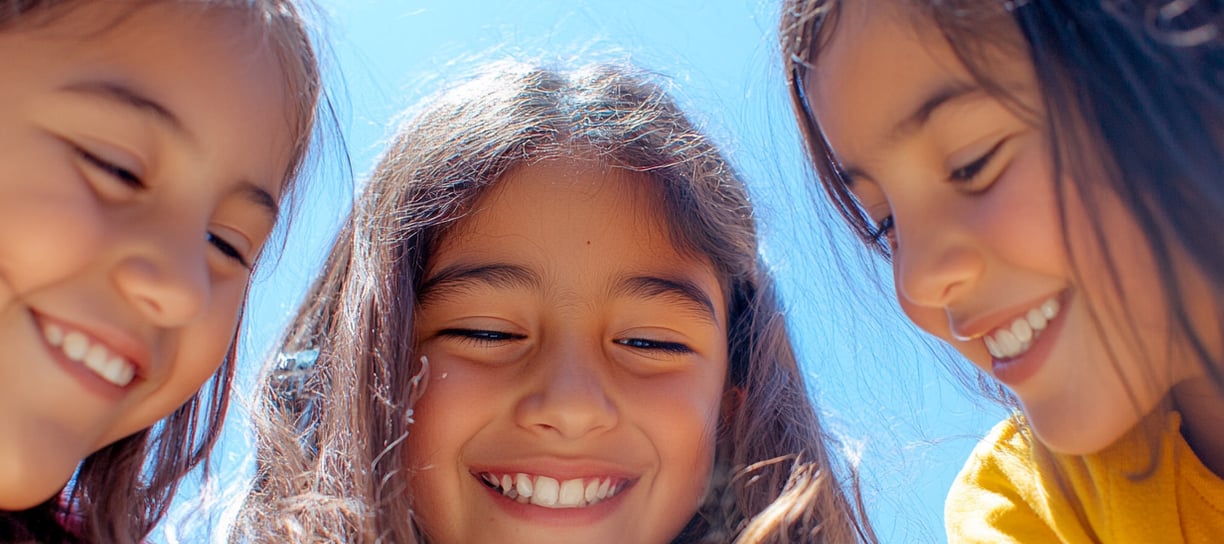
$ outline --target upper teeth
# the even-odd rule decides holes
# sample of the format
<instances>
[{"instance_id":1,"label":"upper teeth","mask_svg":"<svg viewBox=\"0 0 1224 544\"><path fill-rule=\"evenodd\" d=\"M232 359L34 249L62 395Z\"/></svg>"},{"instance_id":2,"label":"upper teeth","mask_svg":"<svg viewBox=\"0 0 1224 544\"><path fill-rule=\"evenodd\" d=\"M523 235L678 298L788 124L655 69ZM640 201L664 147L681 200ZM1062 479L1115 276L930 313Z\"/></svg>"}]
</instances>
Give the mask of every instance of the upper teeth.
<instances>
[{"instance_id":1,"label":"upper teeth","mask_svg":"<svg viewBox=\"0 0 1224 544\"><path fill-rule=\"evenodd\" d=\"M119 387L124 387L133 380L135 373L135 366L123 357L113 353L101 343L92 342L84 333L73 330L65 331L61 326L49 323L44 325L43 331L46 341L52 346L60 349L68 359L78 362L105 380Z\"/></svg>"},{"instance_id":2,"label":"upper teeth","mask_svg":"<svg viewBox=\"0 0 1224 544\"><path fill-rule=\"evenodd\" d=\"M577 508L592 505L613 496L623 489L624 481L614 482L612 478L596 478L559 480L546 476L534 476L522 473L496 475L483 471L480 476L489 487L499 491L505 496L524 504L528 503L547 508Z\"/></svg>"},{"instance_id":3,"label":"upper teeth","mask_svg":"<svg viewBox=\"0 0 1224 544\"><path fill-rule=\"evenodd\" d=\"M984 337L984 341L989 352L995 359L1009 359L1014 358L1024 353L1028 350L1039 335L1058 314L1061 308L1057 298L1051 297L1037 307L1029 310L1026 314L1015 319L1009 326L1001 327Z\"/></svg>"}]
</instances>

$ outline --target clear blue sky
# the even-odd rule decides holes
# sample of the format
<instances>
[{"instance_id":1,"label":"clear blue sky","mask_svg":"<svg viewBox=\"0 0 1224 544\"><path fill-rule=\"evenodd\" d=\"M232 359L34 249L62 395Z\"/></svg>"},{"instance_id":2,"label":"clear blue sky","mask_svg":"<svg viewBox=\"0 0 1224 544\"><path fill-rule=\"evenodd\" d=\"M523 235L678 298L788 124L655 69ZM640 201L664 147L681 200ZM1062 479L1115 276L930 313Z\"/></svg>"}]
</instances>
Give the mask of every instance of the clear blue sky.
<instances>
[{"instance_id":1,"label":"clear blue sky","mask_svg":"<svg viewBox=\"0 0 1224 544\"><path fill-rule=\"evenodd\" d=\"M887 267L870 267L851 246L848 234L832 221L822 222L814 213L798 143L775 53L776 0L321 0L324 13L322 31L329 46L329 74L357 178L350 181L327 167L310 185L280 262L264 268L255 286L243 338L239 397L214 462L216 481L202 500L195 484L185 489L158 541L224 541L224 530L252 466L243 405L257 370L308 284L356 187L374 162L396 114L443 82L468 72L482 59L627 59L673 78L681 102L727 150L747 178L761 214L765 255L779 277L812 394L825 419L851 456L858 457L869 514L883 542L942 542L941 516L944 491L974 444L1005 411L975 399L954 382L944 363L960 363L917 334L894 306Z\"/></svg>"}]
</instances>

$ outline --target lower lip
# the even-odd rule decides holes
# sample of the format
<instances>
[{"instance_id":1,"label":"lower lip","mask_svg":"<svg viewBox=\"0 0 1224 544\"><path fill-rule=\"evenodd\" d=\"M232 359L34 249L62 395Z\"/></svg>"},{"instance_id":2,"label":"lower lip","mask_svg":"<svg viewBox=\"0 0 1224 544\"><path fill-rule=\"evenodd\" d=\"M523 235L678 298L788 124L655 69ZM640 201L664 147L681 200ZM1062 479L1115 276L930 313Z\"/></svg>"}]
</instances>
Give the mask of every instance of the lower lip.
<instances>
[{"instance_id":1,"label":"lower lip","mask_svg":"<svg viewBox=\"0 0 1224 544\"><path fill-rule=\"evenodd\" d=\"M498 506L513 517L526 521L542 525L560 527L569 527L593 524L606 519L623 501L625 496L632 490L634 483L632 482L622 488L615 496L590 506L573 508L548 508L531 504L525 504L509 498L479 481L475 483L481 486L493 499Z\"/></svg>"},{"instance_id":2,"label":"lower lip","mask_svg":"<svg viewBox=\"0 0 1224 544\"><path fill-rule=\"evenodd\" d=\"M1061 297L1060 312L1039 335L1029 350L1017 357L1005 360L992 359L992 369L994 377L999 381L1012 388L1016 388L1038 372L1049 358L1065 320L1063 318L1070 309L1068 297Z\"/></svg>"},{"instance_id":3,"label":"lower lip","mask_svg":"<svg viewBox=\"0 0 1224 544\"><path fill-rule=\"evenodd\" d=\"M43 325L41 317L34 313L34 321L36 333L53 360L88 391L107 400L117 401L125 395L126 388L117 386L102 378L86 367L83 362L73 361L59 348L48 343L43 333Z\"/></svg>"}]
</instances>

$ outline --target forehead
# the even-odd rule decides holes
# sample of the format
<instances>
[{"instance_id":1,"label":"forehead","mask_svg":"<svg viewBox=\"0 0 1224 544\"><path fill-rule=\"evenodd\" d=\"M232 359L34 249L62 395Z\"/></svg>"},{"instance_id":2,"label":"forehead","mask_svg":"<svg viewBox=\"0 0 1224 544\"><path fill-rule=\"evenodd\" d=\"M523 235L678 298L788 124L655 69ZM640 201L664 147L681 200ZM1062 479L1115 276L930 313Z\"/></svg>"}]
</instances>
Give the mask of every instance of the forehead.
<instances>
[{"instance_id":1,"label":"forehead","mask_svg":"<svg viewBox=\"0 0 1224 544\"><path fill-rule=\"evenodd\" d=\"M969 74L932 23L924 26L917 15L897 8L886 9L873 2L870 8L861 3L846 2L830 35L804 80L814 115L818 118L825 135L840 155L877 144L896 123L919 105L913 102L951 81L970 82Z\"/></svg>"}]
</instances>

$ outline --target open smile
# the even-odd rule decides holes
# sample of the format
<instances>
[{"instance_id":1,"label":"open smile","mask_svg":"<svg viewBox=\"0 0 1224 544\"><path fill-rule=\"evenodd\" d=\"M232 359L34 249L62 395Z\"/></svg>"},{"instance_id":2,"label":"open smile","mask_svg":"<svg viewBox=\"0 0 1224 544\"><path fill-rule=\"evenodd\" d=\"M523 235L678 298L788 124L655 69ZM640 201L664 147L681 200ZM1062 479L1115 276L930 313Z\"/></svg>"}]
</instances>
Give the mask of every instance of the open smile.
<instances>
[{"instance_id":1,"label":"open smile","mask_svg":"<svg viewBox=\"0 0 1224 544\"><path fill-rule=\"evenodd\" d=\"M567 479L561 480L547 476L522 473L503 473L481 472L476 474L484 485L519 503L554 509L581 508L589 507L616 496L628 487L630 480L620 477L609 476Z\"/></svg>"}]
</instances>

